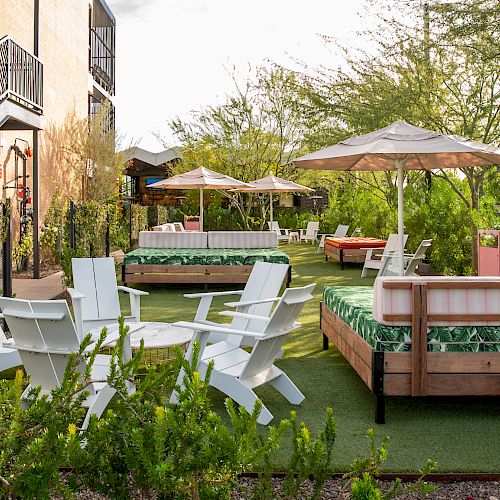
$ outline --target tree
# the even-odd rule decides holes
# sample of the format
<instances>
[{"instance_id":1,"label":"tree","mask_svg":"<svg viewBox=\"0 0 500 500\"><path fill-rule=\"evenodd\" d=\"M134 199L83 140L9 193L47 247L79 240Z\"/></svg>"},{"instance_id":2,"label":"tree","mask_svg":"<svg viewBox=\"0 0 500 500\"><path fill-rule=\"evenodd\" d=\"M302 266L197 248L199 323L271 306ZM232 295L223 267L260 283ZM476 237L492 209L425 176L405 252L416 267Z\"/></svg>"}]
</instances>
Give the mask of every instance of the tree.
<instances>
[{"instance_id":1,"label":"tree","mask_svg":"<svg viewBox=\"0 0 500 500\"><path fill-rule=\"evenodd\" d=\"M211 106L194 113L190 121L174 120L169 124L182 145L183 159L178 168L181 172L202 165L243 181L248 182L264 176L270 172L291 179L295 178L300 174L290 166L291 159L299 155L303 134L303 122L295 94L294 76L280 68L262 68L256 71L255 79L246 81L243 86L238 85L234 76L235 90L233 95L228 96L222 105ZM268 204L262 195L253 197L239 193L233 194L225 193L240 214L245 228L250 230L249 217L252 207L251 200L255 201L261 210L261 227L265 220Z\"/></svg>"},{"instance_id":2,"label":"tree","mask_svg":"<svg viewBox=\"0 0 500 500\"><path fill-rule=\"evenodd\" d=\"M116 152L117 137L109 122L110 116L110 110L109 105L103 104L97 113L90 117L80 118L73 112L68 113L62 125L49 124L46 130L46 140L44 146L44 153L47 158L61 165L59 172L62 178L55 181L57 186L66 185L65 192L68 198L78 198L84 201L92 200L102 203L109 201L117 192L117 182L125 167L126 163L123 154ZM79 183L75 182L79 178Z\"/></svg>"},{"instance_id":3,"label":"tree","mask_svg":"<svg viewBox=\"0 0 500 500\"><path fill-rule=\"evenodd\" d=\"M345 66L335 70L321 69L315 74L294 75L301 82L304 111L309 118L309 133L305 136L311 148L333 143L353 134L362 134L385 126L399 118L416 125L489 143L498 143L500 139L500 68L498 51L490 50L489 36L483 35L483 31L498 32L500 4L493 0L468 0L459 4L431 0L424 8L412 2L394 2L399 18L381 18L379 27L366 35L376 51L350 51L338 46L345 53ZM467 180L465 187L446 171L436 171L436 175L446 180L470 212L472 268L477 270L477 217L486 184L498 183L499 171L497 167L482 168L468 167L460 169ZM395 195L393 174L389 173L359 174L361 182L368 182L385 197L389 206ZM455 25L455 15L463 21Z\"/></svg>"}]
</instances>

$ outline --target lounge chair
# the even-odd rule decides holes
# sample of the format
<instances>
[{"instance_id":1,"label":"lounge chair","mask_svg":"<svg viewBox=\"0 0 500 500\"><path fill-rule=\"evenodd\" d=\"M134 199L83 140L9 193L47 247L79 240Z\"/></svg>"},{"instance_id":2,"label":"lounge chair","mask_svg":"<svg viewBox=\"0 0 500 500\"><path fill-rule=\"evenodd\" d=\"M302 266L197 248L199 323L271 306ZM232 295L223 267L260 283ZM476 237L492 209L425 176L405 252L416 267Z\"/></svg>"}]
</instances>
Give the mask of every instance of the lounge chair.
<instances>
[{"instance_id":1,"label":"lounge chair","mask_svg":"<svg viewBox=\"0 0 500 500\"><path fill-rule=\"evenodd\" d=\"M131 316L126 316L126 322L140 322L140 296L149 295L148 292L117 285L114 260L111 256L104 258L72 258L72 264L74 288L67 288L72 299L76 326L78 334L81 340L89 330L111 323L116 322L121 314L118 291L129 293L130 300Z\"/></svg>"},{"instance_id":2,"label":"lounge chair","mask_svg":"<svg viewBox=\"0 0 500 500\"><path fill-rule=\"evenodd\" d=\"M224 310L221 315L248 320L250 326L255 321L260 322L260 327L238 330L224 325L218 326L210 324L183 322L175 323L175 326L192 329L195 333L185 356L188 361L192 361L193 342L197 342L201 345L197 370L204 376L209 363L213 360L214 366L210 380L211 385L230 397L237 403L245 407L251 413L258 398L253 389L268 382L292 404L300 404L305 397L286 374L274 364L288 333L300 327L296 320L306 302L311 299L315 283L304 287L287 289L280 299L275 299L278 303L270 316L258 316L251 314ZM214 333L255 338L255 345L250 353L229 342L218 342L212 346L210 356L206 352L206 346L209 336ZM258 418L260 424L268 424L274 416L263 405ZM184 374L181 369L177 382L182 388ZM173 391L170 402L177 403L177 392ZM260 300L253 303L258 304Z\"/></svg>"},{"instance_id":3,"label":"lounge chair","mask_svg":"<svg viewBox=\"0 0 500 500\"><path fill-rule=\"evenodd\" d=\"M289 241L289 234L290 230L288 229L284 229L280 228L279 224L277 221L273 221L272 224L268 222L269 229L272 231L276 232L278 239L278 241Z\"/></svg>"},{"instance_id":4,"label":"lounge chair","mask_svg":"<svg viewBox=\"0 0 500 500\"><path fill-rule=\"evenodd\" d=\"M319 222L308 222L306 230L300 228L299 232L299 236L300 242L304 241L305 242L311 242L312 244L317 241L317 237L319 229Z\"/></svg>"},{"instance_id":5,"label":"lounge chair","mask_svg":"<svg viewBox=\"0 0 500 500\"><path fill-rule=\"evenodd\" d=\"M289 270L289 264L268 263L259 261L254 264L252 271L243 290L196 293L185 294L184 297L192 299L201 299L193 322L207 324L217 324L208 321L207 319L214 297L225 297L233 295L240 295L239 301L232 303L232 307L236 307L236 311L261 316L269 316L275 299L279 296L279 292ZM230 336L213 333L210 337L209 342L213 343L224 340L237 346L244 345L253 345L252 339L245 338L241 336ZM258 329L263 325L258 321L234 317L227 327L232 329L243 330L250 328L251 330ZM257 304L246 305L255 300L263 301Z\"/></svg>"},{"instance_id":6,"label":"lounge chair","mask_svg":"<svg viewBox=\"0 0 500 500\"><path fill-rule=\"evenodd\" d=\"M416 275L416 270L418 266L424 259L427 251L432 244L432 239L427 240L422 240L422 241L414 254L404 254L404 276L412 276ZM396 276L399 274L398 263L398 258L397 253L392 256L386 258L377 276Z\"/></svg>"},{"instance_id":7,"label":"lounge chair","mask_svg":"<svg viewBox=\"0 0 500 500\"><path fill-rule=\"evenodd\" d=\"M377 248L366 248L366 255L361 277L366 277L369 269L380 270L383 265L386 258L394 255L398 251L399 245L398 234L390 234L387 240L387 244L383 249ZM404 243L405 245L408 238L407 233L404 236Z\"/></svg>"},{"instance_id":8,"label":"lounge chair","mask_svg":"<svg viewBox=\"0 0 500 500\"><path fill-rule=\"evenodd\" d=\"M8 348L17 350L25 370L30 377L30 384L23 393L23 399L28 396L32 387L41 386L40 395L49 395L51 390L61 386L69 356L72 352L78 352L81 341L70 314L67 303L63 300L37 301L22 300L2 297L0 301L0 308L5 318L13 339L13 343L9 343ZM95 413L99 418L117 391L105 382L109 371L111 356L98 354L91 370L91 383L84 389L90 393L83 403L87 411L82 428L87 428L90 416ZM128 346L124 353L126 360L132 355L128 338ZM82 374L86 367L81 365Z\"/></svg>"},{"instance_id":9,"label":"lounge chair","mask_svg":"<svg viewBox=\"0 0 500 500\"><path fill-rule=\"evenodd\" d=\"M334 234L322 234L319 243L317 251L317 253L319 253L324 249L325 241L327 237L335 237L339 238L342 237L346 237L349 229L349 225L338 225ZM355 231L358 229L357 227Z\"/></svg>"}]
</instances>

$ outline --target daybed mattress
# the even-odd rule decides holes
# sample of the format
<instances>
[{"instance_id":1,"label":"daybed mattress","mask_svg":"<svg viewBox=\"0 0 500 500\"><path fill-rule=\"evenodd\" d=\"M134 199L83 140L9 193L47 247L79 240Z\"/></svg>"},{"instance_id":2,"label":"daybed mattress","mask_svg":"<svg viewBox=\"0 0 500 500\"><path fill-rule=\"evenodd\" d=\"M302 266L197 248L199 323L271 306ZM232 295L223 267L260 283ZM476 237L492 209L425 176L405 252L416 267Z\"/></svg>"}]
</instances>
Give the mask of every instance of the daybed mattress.
<instances>
[{"instance_id":1,"label":"daybed mattress","mask_svg":"<svg viewBox=\"0 0 500 500\"><path fill-rule=\"evenodd\" d=\"M324 245L329 245L341 249L350 249L373 248L384 248L387 242L384 240L375 238L367 237L349 237L341 238L327 237Z\"/></svg>"},{"instance_id":2,"label":"daybed mattress","mask_svg":"<svg viewBox=\"0 0 500 500\"><path fill-rule=\"evenodd\" d=\"M125 255L124 265L135 264L176 265L205 265L209 266L226 265L252 265L258 261L289 264L290 260L288 255L282 251L275 248L253 248L249 249L245 248L139 248Z\"/></svg>"},{"instance_id":3,"label":"daybed mattress","mask_svg":"<svg viewBox=\"0 0 500 500\"><path fill-rule=\"evenodd\" d=\"M327 307L336 314L376 350L393 351L411 351L411 326L387 326L374 321L372 316L373 296L373 288L368 286L331 286L324 289L323 300ZM428 338L428 351L478 352L489 351L500 351L500 327L492 326L466 326L452 327L436 326L429 329Z\"/></svg>"}]
</instances>

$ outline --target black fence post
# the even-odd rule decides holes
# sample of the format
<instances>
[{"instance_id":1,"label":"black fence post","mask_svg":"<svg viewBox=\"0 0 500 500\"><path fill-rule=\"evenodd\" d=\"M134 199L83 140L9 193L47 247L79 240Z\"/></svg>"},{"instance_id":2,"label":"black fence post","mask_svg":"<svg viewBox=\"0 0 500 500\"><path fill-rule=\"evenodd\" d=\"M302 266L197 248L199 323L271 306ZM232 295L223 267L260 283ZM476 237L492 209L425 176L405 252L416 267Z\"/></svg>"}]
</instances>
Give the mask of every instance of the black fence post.
<instances>
[{"instance_id":1,"label":"black fence post","mask_svg":"<svg viewBox=\"0 0 500 500\"><path fill-rule=\"evenodd\" d=\"M105 246L105 253L106 257L110 257L110 221L109 206L107 210L106 225Z\"/></svg>"},{"instance_id":2,"label":"black fence post","mask_svg":"<svg viewBox=\"0 0 500 500\"><path fill-rule=\"evenodd\" d=\"M2 213L5 233L2 245L2 258L3 296L8 297L12 297L12 252L11 229L11 218L10 207L3 203Z\"/></svg>"},{"instance_id":3,"label":"black fence post","mask_svg":"<svg viewBox=\"0 0 500 500\"><path fill-rule=\"evenodd\" d=\"M133 232L133 218L132 207L133 207L132 203L130 203L129 208L129 242L130 250L132 250Z\"/></svg>"},{"instance_id":4,"label":"black fence post","mask_svg":"<svg viewBox=\"0 0 500 500\"><path fill-rule=\"evenodd\" d=\"M70 200L69 213L69 225L70 249L75 251L76 247L76 236L75 232L74 213L74 202Z\"/></svg>"}]
</instances>

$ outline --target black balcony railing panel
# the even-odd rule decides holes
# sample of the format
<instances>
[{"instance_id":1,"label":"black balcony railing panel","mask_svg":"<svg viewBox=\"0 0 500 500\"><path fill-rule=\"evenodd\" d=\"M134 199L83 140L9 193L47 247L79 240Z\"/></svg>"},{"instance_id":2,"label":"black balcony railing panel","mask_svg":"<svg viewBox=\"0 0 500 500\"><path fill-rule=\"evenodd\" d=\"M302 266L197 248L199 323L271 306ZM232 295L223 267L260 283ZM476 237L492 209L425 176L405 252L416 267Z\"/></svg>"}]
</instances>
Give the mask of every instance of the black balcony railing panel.
<instances>
[{"instance_id":1,"label":"black balcony railing panel","mask_svg":"<svg viewBox=\"0 0 500 500\"><path fill-rule=\"evenodd\" d=\"M40 114L43 112L43 65L38 58L22 48L9 37L5 37L0 40L0 101L8 98L14 100L20 104Z\"/></svg>"}]
</instances>

